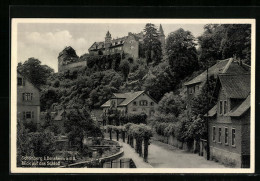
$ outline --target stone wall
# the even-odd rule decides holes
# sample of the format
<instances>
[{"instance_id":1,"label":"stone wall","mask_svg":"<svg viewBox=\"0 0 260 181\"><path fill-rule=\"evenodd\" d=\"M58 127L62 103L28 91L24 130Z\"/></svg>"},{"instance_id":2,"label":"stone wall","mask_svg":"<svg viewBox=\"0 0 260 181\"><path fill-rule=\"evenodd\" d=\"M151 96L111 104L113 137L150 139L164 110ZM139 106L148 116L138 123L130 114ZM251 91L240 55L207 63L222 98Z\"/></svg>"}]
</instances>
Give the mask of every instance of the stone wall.
<instances>
[{"instance_id":1,"label":"stone wall","mask_svg":"<svg viewBox=\"0 0 260 181\"><path fill-rule=\"evenodd\" d=\"M69 63L71 64L63 65L59 66L59 70L58 71L60 72L72 69L72 68L83 67L87 66L87 62L85 61L78 61L80 62Z\"/></svg>"},{"instance_id":2,"label":"stone wall","mask_svg":"<svg viewBox=\"0 0 260 181\"><path fill-rule=\"evenodd\" d=\"M210 146L210 159L215 161L220 162L228 166L237 168L241 167L241 155L236 153L225 150Z\"/></svg>"}]
</instances>

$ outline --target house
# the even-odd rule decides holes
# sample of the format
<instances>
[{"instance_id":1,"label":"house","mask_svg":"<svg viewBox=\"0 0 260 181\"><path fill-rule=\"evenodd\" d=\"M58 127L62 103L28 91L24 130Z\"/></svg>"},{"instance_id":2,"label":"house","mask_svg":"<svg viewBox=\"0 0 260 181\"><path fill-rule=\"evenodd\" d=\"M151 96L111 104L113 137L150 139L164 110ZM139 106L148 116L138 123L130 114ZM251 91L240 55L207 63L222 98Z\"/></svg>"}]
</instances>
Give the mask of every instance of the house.
<instances>
[{"instance_id":1,"label":"house","mask_svg":"<svg viewBox=\"0 0 260 181\"><path fill-rule=\"evenodd\" d=\"M215 92L218 97L217 104L205 115L208 119L208 123L209 129L208 135L210 151L210 157L212 160L216 160L230 166L235 167L244 167L248 168L250 165L250 73L241 73L238 67L233 66L225 73L218 75Z\"/></svg>"},{"instance_id":2,"label":"house","mask_svg":"<svg viewBox=\"0 0 260 181\"><path fill-rule=\"evenodd\" d=\"M120 38L112 39L111 33L108 30L105 37L105 41L98 42L94 42L88 50L90 54L94 54L96 55L103 54L105 55L117 53L121 53L123 52L129 54L130 57L135 58L139 58L139 47L141 42L142 44L144 37L144 36L143 32L137 33L137 34L129 32L128 35ZM158 33L158 38L161 42L163 48L165 45L165 37L163 29L161 25L160 25Z\"/></svg>"},{"instance_id":3,"label":"house","mask_svg":"<svg viewBox=\"0 0 260 181\"><path fill-rule=\"evenodd\" d=\"M149 95L144 91L139 91L135 92L131 91L133 92L121 93L113 93L111 99L106 102L102 105L101 104L101 108L103 108L103 114L106 115L106 114L111 107L118 108L116 109L122 112L120 113L124 115L127 114L139 114L144 113L148 116L152 116L155 112L158 106L158 103Z\"/></svg>"},{"instance_id":4,"label":"house","mask_svg":"<svg viewBox=\"0 0 260 181\"><path fill-rule=\"evenodd\" d=\"M184 84L186 88L187 102L187 106L189 109L191 99L197 96L201 93L202 89L204 86L207 80L207 76L209 79L209 77L214 76L214 78L218 78L216 77L221 73L232 73L241 74L248 73L250 70L250 66L247 65L241 62L242 61L235 60L232 58L228 58L230 59L221 60L217 61L217 63L206 70L199 75Z\"/></svg>"},{"instance_id":5,"label":"house","mask_svg":"<svg viewBox=\"0 0 260 181\"><path fill-rule=\"evenodd\" d=\"M17 118L26 122L31 122L36 123L39 127L40 123L40 89L33 84L24 76L18 71L17 72Z\"/></svg>"}]
</instances>

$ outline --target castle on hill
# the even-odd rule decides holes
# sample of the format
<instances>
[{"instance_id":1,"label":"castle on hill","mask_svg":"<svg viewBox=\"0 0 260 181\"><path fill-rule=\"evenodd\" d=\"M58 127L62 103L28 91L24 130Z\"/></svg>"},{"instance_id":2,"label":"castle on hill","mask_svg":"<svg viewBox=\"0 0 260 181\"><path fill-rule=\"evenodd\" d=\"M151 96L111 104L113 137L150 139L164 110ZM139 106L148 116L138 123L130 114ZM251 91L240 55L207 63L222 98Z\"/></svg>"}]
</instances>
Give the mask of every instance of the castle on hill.
<instances>
[{"instance_id":1,"label":"castle on hill","mask_svg":"<svg viewBox=\"0 0 260 181\"><path fill-rule=\"evenodd\" d=\"M90 47L88 50L89 51L89 55L106 55L118 53L122 54L123 52L127 54L130 58L131 57L135 59L140 57L140 53L139 52L140 48L140 44L143 43L144 36L143 32L137 33L133 33L129 32L128 35L120 38L112 39L112 35L108 30L107 32L104 41L98 42L94 42ZM58 60L58 72L59 72L71 69L71 68L80 67L86 66L87 64L86 60L81 60L76 54L75 50L71 47L66 47L63 51L59 53ZM162 48L166 47L165 46L165 35L161 24L160 24L158 32L158 38L162 44Z\"/></svg>"},{"instance_id":2,"label":"castle on hill","mask_svg":"<svg viewBox=\"0 0 260 181\"><path fill-rule=\"evenodd\" d=\"M120 37L122 38L112 39L112 34L108 31L106 34L104 41L100 42L94 42L88 50L90 54L98 55L102 54L104 55L116 53L121 53L123 52L128 54L133 58L139 58L139 49L140 43L143 43L144 36L143 32L142 32L135 34L130 32L129 31L128 36ZM165 37L163 29L161 23L159 29L158 33L158 37L163 47L165 46Z\"/></svg>"}]
</instances>

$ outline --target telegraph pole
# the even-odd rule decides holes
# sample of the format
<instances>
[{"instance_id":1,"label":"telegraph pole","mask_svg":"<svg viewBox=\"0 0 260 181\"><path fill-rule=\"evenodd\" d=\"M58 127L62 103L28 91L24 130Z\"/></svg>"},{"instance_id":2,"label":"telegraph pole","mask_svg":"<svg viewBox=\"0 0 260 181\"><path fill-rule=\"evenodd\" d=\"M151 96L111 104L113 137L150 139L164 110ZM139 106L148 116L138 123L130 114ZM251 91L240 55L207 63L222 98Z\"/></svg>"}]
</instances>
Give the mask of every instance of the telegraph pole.
<instances>
[{"instance_id":1,"label":"telegraph pole","mask_svg":"<svg viewBox=\"0 0 260 181\"><path fill-rule=\"evenodd\" d=\"M206 120L207 130L207 160L211 159L210 158L210 154L209 141L210 141L209 134L209 124L208 113L209 109L208 111L209 105L209 95L208 97L209 93L209 87L208 72L209 62L207 59L207 78L206 82L207 88L207 116Z\"/></svg>"}]
</instances>

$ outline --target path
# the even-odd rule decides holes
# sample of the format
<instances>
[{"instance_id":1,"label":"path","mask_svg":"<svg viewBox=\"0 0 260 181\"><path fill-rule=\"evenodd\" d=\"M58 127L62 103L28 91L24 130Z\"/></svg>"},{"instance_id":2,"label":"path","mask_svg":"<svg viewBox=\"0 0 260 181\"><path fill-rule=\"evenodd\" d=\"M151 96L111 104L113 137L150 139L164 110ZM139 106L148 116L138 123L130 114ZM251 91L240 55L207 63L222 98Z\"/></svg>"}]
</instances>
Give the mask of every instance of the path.
<instances>
[{"instance_id":1,"label":"path","mask_svg":"<svg viewBox=\"0 0 260 181\"><path fill-rule=\"evenodd\" d=\"M122 158L132 158L132 159L134 162L137 168L152 168L152 166L148 163L144 162L142 157L139 157L139 156L131 146L126 143L125 143L120 140L120 144L122 145L124 150L124 154Z\"/></svg>"},{"instance_id":2,"label":"path","mask_svg":"<svg viewBox=\"0 0 260 181\"><path fill-rule=\"evenodd\" d=\"M179 149L175 147L158 141L152 140L150 146L149 144L148 162L155 168L224 168L226 167L222 165L213 161L206 160L204 157L198 156L198 154L196 154L184 151Z\"/></svg>"}]
</instances>

